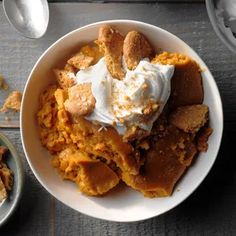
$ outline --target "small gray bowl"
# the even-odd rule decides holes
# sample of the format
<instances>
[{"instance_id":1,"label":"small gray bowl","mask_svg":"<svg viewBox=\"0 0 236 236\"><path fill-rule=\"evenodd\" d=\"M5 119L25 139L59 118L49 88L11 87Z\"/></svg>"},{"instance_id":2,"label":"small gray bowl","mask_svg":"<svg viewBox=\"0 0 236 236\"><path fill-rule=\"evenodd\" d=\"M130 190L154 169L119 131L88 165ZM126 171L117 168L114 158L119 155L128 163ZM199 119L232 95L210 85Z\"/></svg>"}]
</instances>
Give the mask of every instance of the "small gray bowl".
<instances>
[{"instance_id":1,"label":"small gray bowl","mask_svg":"<svg viewBox=\"0 0 236 236\"><path fill-rule=\"evenodd\" d=\"M14 181L13 188L9 195L7 199L0 203L0 227L10 218L17 206L21 197L22 193L23 186L24 180L24 173L23 168L22 161L16 150L11 142L1 133L0 134L0 145L5 146L9 149L8 153L7 154L6 162L7 164L13 172L14 174Z\"/></svg>"}]
</instances>

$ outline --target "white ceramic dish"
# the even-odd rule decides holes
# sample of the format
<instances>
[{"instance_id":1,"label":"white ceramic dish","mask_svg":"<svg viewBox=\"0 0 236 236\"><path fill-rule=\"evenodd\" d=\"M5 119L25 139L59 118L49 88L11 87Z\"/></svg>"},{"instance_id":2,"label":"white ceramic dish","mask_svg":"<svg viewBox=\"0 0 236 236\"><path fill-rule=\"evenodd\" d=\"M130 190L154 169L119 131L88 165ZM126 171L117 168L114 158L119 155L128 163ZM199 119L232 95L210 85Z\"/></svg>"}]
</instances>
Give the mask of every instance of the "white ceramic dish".
<instances>
[{"instance_id":1,"label":"white ceramic dish","mask_svg":"<svg viewBox=\"0 0 236 236\"><path fill-rule=\"evenodd\" d=\"M60 39L44 52L35 65L29 77L24 91L21 114L21 134L24 150L29 164L36 177L46 190L59 200L70 207L82 213L98 218L113 221L127 222L147 219L161 214L171 209L179 204L189 196L200 184L206 176L211 168L216 158L220 146L223 127L223 117L221 99L215 82L208 68L198 55L186 44L181 40L172 34L164 30L154 26L140 22L127 20L110 20L112 21L100 22L83 27L71 32ZM75 184L61 179L55 169L51 166L49 153L41 145L39 138L35 114L38 108L38 100L40 92L48 85L53 82L54 77L51 73L51 69L56 67L72 53L78 47L97 38L99 27L105 23L114 26L124 34L131 30L137 30L143 33L150 41L154 47L170 51L183 53L188 55L197 61L204 70L202 74L205 94L204 103L210 107L210 125L214 130L209 140L209 148L207 153L201 153L194 164L187 172L176 187L180 191L175 191L171 197L150 199L144 197L139 193L127 187L113 192L104 197L89 197L81 194Z\"/></svg>"}]
</instances>

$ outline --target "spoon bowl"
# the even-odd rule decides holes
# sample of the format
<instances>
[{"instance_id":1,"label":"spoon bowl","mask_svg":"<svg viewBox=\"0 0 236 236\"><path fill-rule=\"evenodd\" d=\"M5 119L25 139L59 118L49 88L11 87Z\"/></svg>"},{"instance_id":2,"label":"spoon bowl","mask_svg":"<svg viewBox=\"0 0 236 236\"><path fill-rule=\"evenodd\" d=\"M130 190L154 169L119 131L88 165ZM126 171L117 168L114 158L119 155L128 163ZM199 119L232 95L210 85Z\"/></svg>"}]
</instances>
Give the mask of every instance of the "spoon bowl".
<instances>
[{"instance_id":1,"label":"spoon bowl","mask_svg":"<svg viewBox=\"0 0 236 236\"><path fill-rule=\"evenodd\" d=\"M49 11L48 4L47 0L36 0L32 1L26 0L3 0L3 7L8 20L16 29L16 30L24 36L30 38L38 38L42 37L45 33L46 32L49 20Z\"/></svg>"},{"instance_id":2,"label":"spoon bowl","mask_svg":"<svg viewBox=\"0 0 236 236\"><path fill-rule=\"evenodd\" d=\"M206 6L210 21L216 33L221 40L232 52L236 53L236 0L206 0Z\"/></svg>"}]
</instances>

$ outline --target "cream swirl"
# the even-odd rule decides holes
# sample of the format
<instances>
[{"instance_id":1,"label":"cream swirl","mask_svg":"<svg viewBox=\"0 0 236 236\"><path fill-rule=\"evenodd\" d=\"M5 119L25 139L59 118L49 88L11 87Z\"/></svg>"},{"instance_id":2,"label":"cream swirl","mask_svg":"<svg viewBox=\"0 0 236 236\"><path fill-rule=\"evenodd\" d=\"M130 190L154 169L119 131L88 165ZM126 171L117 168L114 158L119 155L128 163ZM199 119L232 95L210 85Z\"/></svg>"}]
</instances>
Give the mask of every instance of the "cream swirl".
<instances>
[{"instance_id":1,"label":"cream swirl","mask_svg":"<svg viewBox=\"0 0 236 236\"><path fill-rule=\"evenodd\" d=\"M76 80L77 84L87 83L91 83L92 93L96 100L95 109L86 119L98 122L104 125L113 125L120 134L124 134L127 126L134 125L146 130L150 131L154 122L160 114L170 95L170 83L174 70L174 66L168 65L153 64L146 60L142 60L134 71L127 70L126 77L122 80L118 80L112 77L107 68L104 58L103 58L96 64L86 69L79 71L76 76ZM154 104L158 104L158 108L154 114L147 120L143 121L144 111L150 102Z\"/></svg>"}]
</instances>

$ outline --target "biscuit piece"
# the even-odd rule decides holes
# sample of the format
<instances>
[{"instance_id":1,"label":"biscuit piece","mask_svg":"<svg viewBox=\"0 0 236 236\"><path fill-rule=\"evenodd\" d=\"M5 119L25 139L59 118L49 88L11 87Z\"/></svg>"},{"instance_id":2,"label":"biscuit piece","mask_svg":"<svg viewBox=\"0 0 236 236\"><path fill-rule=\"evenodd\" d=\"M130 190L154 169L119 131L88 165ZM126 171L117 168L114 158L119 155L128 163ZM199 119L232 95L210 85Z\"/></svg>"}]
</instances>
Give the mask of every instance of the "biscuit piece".
<instances>
[{"instance_id":1,"label":"biscuit piece","mask_svg":"<svg viewBox=\"0 0 236 236\"><path fill-rule=\"evenodd\" d=\"M55 69L53 70L56 77L57 82L60 87L60 88L65 89L67 89L71 87L75 84L75 74L71 72L66 71L68 70L59 69Z\"/></svg>"},{"instance_id":2,"label":"biscuit piece","mask_svg":"<svg viewBox=\"0 0 236 236\"><path fill-rule=\"evenodd\" d=\"M0 110L2 112L7 112L8 110L12 110L16 112L19 112L20 111L21 103L22 94L18 91L14 91L12 92L11 92L5 101L2 108Z\"/></svg>"},{"instance_id":3,"label":"biscuit piece","mask_svg":"<svg viewBox=\"0 0 236 236\"><path fill-rule=\"evenodd\" d=\"M182 54L176 53L163 52L155 57L152 61L152 63L160 63L166 65L166 64L175 66L175 71L173 76L171 80L171 92L169 102L170 108L175 109L176 107L189 105L200 104L203 102L204 95L203 90L201 71L199 65L193 60L187 56Z\"/></svg>"},{"instance_id":4,"label":"biscuit piece","mask_svg":"<svg viewBox=\"0 0 236 236\"><path fill-rule=\"evenodd\" d=\"M212 134L213 130L212 128L208 127L203 127L205 128L201 129L197 137L197 147L198 151L202 152L206 152L208 149L208 142L207 144L209 136Z\"/></svg>"},{"instance_id":5,"label":"biscuit piece","mask_svg":"<svg viewBox=\"0 0 236 236\"><path fill-rule=\"evenodd\" d=\"M104 55L103 53L98 46L99 45L93 44L95 45L86 45L81 48L80 51L81 52L85 55L93 58L93 62L92 63L93 65L97 63Z\"/></svg>"},{"instance_id":6,"label":"biscuit piece","mask_svg":"<svg viewBox=\"0 0 236 236\"><path fill-rule=\"evenodd\" d=\"M208 120L208 115L209 111L208 106L204 105L191 105L193 106L188 106L178 107L175 111L170 114L169 119L170 124L171 124L184 131L184 132L191 133L196 133L201 127L205 125L205 124Z\"/></svg>"},{"instance_id":7,"label":"biscuit piece","mask_svg":"<svg viewBox=\"0 0 236 236\"><path fill-rule=\"evenodd\" d=\"M89 114L94 110L96 101L92 93L91 88L91 83L85 83L83 84L79 84L72 87L68 89L68 98L65 102L64 105L66 110L73 115L82 116L88 115Z\"/></svg>"},{"instance_id":8,"label":"biscuit piece","mask_svg":"<svg viewBox=\"0 0 236 236\"><path fill-rule=\"evenodd\" d=\"M140 60L151 55L153 50L150 44L143 34L140 33L136 31L130 31L126 36L124 42L123 52L125 61L127 65L128 69L132 70L135 69L138 64L139 64Z\"/></svg>"},{"instance_id":9,"label":"biscuit piece","mask_svg":"<svg viewBox=\"0 0 236 236\"><path fill-rule=\"evenodd\" d=\"M98 39L96 42L104 53L106 64L109 70L113 77L120 79L120 80L124 78L125 74L123 69L122 66L122 57L123 47L124 37L116 30L112 28L108 25L103 25L99 30L99 34Z\"/></svg>"},{"instance_id":10,"label":"biscuit piece","mask_svg":"<svg viewBox=\"0 0 236 236\"><path fill-rule=\"evenodd\" d=\"M80 70L89 67L92 63L94 59L95 58L86 55L81 52L79 52L67 61L68 64Z\"/></svg>"}]
</instances>

